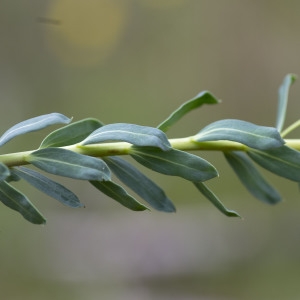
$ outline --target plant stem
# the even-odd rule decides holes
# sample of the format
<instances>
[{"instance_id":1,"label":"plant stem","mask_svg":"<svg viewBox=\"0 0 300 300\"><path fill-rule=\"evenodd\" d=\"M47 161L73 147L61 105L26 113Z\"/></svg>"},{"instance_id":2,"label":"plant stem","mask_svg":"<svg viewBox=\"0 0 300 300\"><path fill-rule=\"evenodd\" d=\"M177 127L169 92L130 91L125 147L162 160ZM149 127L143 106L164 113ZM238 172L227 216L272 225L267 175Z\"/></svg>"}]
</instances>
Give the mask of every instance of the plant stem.
<instances>
[{"instance_id":1,"label":"plant stem","mask_svg":"<svg viewBox=\"0 0 300 300\"><path fill-rule=\"evenodd\" d=\"M169 141L174 149L185 151L222 151L220 152L229 151L246 151L250 148L242 144L230 141L214 141L196 142L192 140L193 137L170 139ZM131 144L124 142L116 142L114 143L105 143L89 145L82 145L78 144L62 147L61 148L81 154L95 157L99 157L121 155L128 155L130 152ZM0 162L9 167L25 165L30 163L26 160L30 154L37 150L30 150L32 151L27 151L0 155ZM300 151L300 139L286 139L285 141L287 146Z\"/></svg>"},{"instance_id":2,"label":"plant stem","mask_svg":"<svg viewBox=\"0 0 300 300\"><path fill-rule=\"evenodd\" d=\"M281 133L282 138L283 138L288 134L294 130L298 127L300 126L300 120L298 120L292 124Z\"/></svg>"}]
</instances>

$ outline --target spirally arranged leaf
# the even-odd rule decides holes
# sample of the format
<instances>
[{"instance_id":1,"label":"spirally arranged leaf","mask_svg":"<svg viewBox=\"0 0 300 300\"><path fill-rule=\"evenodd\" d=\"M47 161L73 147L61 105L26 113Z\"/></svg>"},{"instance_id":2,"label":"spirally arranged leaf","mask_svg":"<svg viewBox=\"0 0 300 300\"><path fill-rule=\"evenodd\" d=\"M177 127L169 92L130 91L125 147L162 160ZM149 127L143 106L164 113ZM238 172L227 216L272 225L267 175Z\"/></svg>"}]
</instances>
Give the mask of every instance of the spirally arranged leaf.
<instances>
[{"instance_id":1,"label":"spirally arranged leaf","mask_svg":"<svg viewBox=\"0 0 300 300\"><path fill-rule=\"evenodd\" d=\"M167 152L159 151L157 149L153 148L133 147L131 150L130 155L138 162L146 167L162 174L174 176L178 176L190 181L205 181L217 176L218 174L214 166L205 160L195 155L185 152L178 150L173 149Z\"/></svg>"},{"instance_id":2,"label":"spirally arranged leaf","mask_svg":"<svg viewBox=\"0 0 300 300\"><path fill-rule=\"evenodd\" d=\"M115 200L124 206L134 211L143 211L147 209L149 209L148 208L136 200L135 198L128 194L124 188L116 183L112 181L90 181L91 184L103 193Z\"/></svg>"},{"instance_id":3,"label":"spirally arranged leaf","mask_svg":"<svg viewBox=\"0 0 300 300\"><path fill-rule=\"evenodd\" d=\"M1 163L0 164L0 181L1 181L5 180L9 175L10 177L10 173L9 169L5 164Z\"/></svg>"},{"instance_id":4,"label":"spirally arranged leaf","mask_svg":"<svg viewBox=\"0 0 300 300\"><path fill-rule=\"evenodd\" d=\"M49 134L41 143L40 148L57 147L61 147L78 143L80 142L88 136L94 131L104 125L96 119L91 118L87 118L73 123L56 130Z\"/></svg>"},{"instance_id":5,"label":"spirally arranged leaf","mask_svg":"<svg viewBox=\"0 0 300 300\"><path fill-rule=\"evenodd\" d=\"M171 146L166 135L161 131L159 129L150 127L124 123L118 123L106 125L96 130L81 143L82 145L93 144L108 141L122 141L130 143L137 146L148 146L157 147L163 150L163 151L167 151L171 149Z\"/></svg>"},{"instance_id":6,"label":"spirally arranged leaf","mask_svg":"<svg viewBox=\"0 0 300 300\"><path fill-rule=\"evenodd\" d=\"M198 108L204 104L216 104L220 102L220 101L215 98L211 93L207 91L203 91L193 98L188 101L184 103L176 110L165 120L160 124L156 127L164 132L165 132L173 125L177 122L185 115L191 111L197 108Z\"/></svg>"},{"instance_id":7,"label":"spirally arranged leaf","mask_svg":"<svg viewBox=\"0 0 300 300\"><path fill-rule=\"evenodd\" d=\"M252 162L245 153L237 151L231 152L225 152L224 155L226 159L242 183L252 195L263 202L270 204L275 204L281 201L281 197L277 191L268 183L258 171L255 167Z\"/></svg>"},{"instance_id":8,"label":"spirally arranged leaf","mask_svg":"<svg viewBox=\"0 0 300 300\"><path fill-rule=\"evenodd\" d=\"M65 149L59 148L45 148L31 153L27 158L27 161L35 166L40 169L53 174L77 179L102 181L103 180L110 180L111 178L110 170L109 169L103 160L96 158L83 155Z\"/></svg>"},{"instance_id":9,"label":"spirally arranged leaf","mask_svg":"<svg viewBox=\"0 0 300 300\"><path fill-rule=\"evenodd\" d=\"M203 128L198 134L194 136L193 140L197 142L209 141L224 140L228 140L241 143L249 147L257 149L264 150L280 147L285 143L276 128L255 125L255 124L240 120L231 119L227 119L214 122Z\"/></svg>"},{"instance_id":10,"label":"spirally arranged leaf","mask_svg":"<svg viewBox=\"0 0 300 300\"><path fill-rule=\"evenodd\" d=\"M83 206L76 195L68 189L62 185L48 178L40 173L28 168L22 167L12 167L12 173L15 174L25 180L33 186L42 192L55 199L59 201L63 204L67 206L73 207L75 208Z\"/></svg>"},{"instance_id":11,"label":"spirally arranged leaf","mask_svg":"<svg viewBox=\"0 0 300 300\"><path fill-rule=\"evenodd\" d=\"M43 224L47 221L46 220L25 195L24 195L5 181L1 181L3 182L0 182L0 201L7 206L12 209L19 212L24 218L34 224Z\"/></svg>"},{"instance_id":12,"label":"spirally arranged leaf","mask_svg":"<svg viewBox=\"0 0 300 300\"><path fill-rule=\"evenodd\" d=\"M236 212L232 210L228 210L213 192L202 182L194 182L194 184L201 193L217 208L225 215L231 217L240 217L240 215Z\"/></svg>"},{"instance_id":13,"label":"spirally arranged leaf","mask_svg":"<svg viewBox=\"0 0 300 300\"><path fill-rule=\"evenodd\" d=\"M290 148L286 146L282 146L282 147L274 149L264 151L254 150L247 152L251 159L252 159L261 166L266 169L282 177L284 177L293 181L300 182L300 152L296 150Z\"/></svg>"},{"instance_id":14,"label":"spirally arranged leaf","mask_svg":"<svg viewBox=\"0 0 300 300\"><path fill-rule=\"evenodd\" d=\"M50 114L42 115L37 117L31 118L15 125L6 131L0 138L0 146L4 145L6 143L17 136L42 129L51 125L58 124L68 124L72 120L61 114L57 113L52 113Z\"/></svg>"},{"instance_id":15,"label":"spirally arranged leaf","mask_svg":"<svg viewBox=\"0 0 300 300\"><path fill-rule=\"evenodd\" d=\"M131 164L124 160L120 158L116 157L109 157L104 159L105 161L112 171L118 178L121 181L143 199L151 206L156 209L160 211L169 212L175 212L176 210L174 204L168 198L165 194L163 190Z\"/></svg>"},{"instance_id":16,"label":"spirally arranged leaf","mask_svg":"<svg viewBox=\"0 0 300 300\"><path fill-rule=\"evenodd\" d=\"M280 133L282 131L285 119L287 106L288 100L288 96L290 87L294 82L296 79L296 75L292 74L289 74L285 76L285 77L282 84L279 89L278 94L278 109L277 116L276 127Z\"/></svg>"}]
</instances>

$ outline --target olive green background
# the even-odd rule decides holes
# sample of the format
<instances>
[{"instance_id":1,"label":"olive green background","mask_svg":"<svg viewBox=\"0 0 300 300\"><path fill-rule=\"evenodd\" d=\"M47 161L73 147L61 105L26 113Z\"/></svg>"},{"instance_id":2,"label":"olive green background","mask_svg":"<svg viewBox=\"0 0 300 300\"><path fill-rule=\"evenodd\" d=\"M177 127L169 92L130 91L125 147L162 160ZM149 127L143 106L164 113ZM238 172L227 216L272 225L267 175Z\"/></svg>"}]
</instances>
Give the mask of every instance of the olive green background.
<instances>
[{"instance_id":1,"label":"olive green background","mask_svg":"<svg viewBox=\"0 0 300 300\"><path fill-rule=\"evenodd\" d=\"M169 137L181 137L197 133L204 126L219 119L236 118L267 126L275 125L278 87L287 73L300 73L300 1L176 0L77 0L28 1L0 0L0 95L1 99L0 124L2 133L16 123L41 114L59 112L77 120L87 117L95 117L106 123L125 122L151 126L156 126L182 103L203 90L209 90L223 101L219 105L207 106L189 114L169 132ZM212 162L219 170L220 178L212 180L209 184L228 208L236 210L243 216L243 220L226 218L201 196L191 184L177 178L170 178L142 169L162 187L177 206L177 214L166 214L155 211L136 213L127 210L115 202L101 195L89 183L62 179L63 183L77 194L86 207L82 209L68 208L36 191L24 183L17 183L16 187L26 193L47 218L47 226L35 226L27 222L18 214L1 205L0 216L0 287L1 299L21 300L50 299L117 299L227 300L232 299L299 299L300 254L300 196L297 185L264 172L284 196L284 202L276 206L269 206L259 202L245 191L220 153L198 153ZM3 147L1 153L14 152L36 148L50 129L19 137ZM296 81L290 93L287 125L300 117L300 83ZM298 130L291 136L297 137Z\"/></svg>"}]
</instances>

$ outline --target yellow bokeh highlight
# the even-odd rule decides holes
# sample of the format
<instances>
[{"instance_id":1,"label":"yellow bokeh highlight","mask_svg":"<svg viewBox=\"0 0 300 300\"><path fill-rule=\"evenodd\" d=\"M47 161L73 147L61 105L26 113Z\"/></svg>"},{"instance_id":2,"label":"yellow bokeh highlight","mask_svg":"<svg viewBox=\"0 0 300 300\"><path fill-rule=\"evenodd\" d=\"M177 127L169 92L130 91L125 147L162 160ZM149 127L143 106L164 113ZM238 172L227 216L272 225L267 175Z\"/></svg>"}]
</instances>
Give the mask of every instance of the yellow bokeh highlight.
<instances>
[{"instance_id":1,"label":"yellow bokeh highlight","mask_svg":"<svg viewBox=\"0 0 300 300\"><path fill-rule=\"evenodd\" d=\"M60 26L47 26L47 31L46 36L48 45L51 50L63 63L76 66L88 66L99 63L107 58L116 46L121 37L126 23L127 15L126 6L124 6L122 0L57 0L53 0L48 10L47 18L55 20L59 20Z\"/></svg>"}]
</instances>

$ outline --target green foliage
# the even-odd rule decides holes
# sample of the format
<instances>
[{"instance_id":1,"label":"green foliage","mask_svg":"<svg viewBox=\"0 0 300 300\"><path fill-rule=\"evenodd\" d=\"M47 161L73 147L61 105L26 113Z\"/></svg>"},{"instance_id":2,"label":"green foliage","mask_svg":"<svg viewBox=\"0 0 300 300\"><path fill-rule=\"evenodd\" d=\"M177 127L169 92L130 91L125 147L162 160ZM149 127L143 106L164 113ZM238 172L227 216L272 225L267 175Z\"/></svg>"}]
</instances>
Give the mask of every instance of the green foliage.
<instances>
[{"instance_id":1,"label":"green foliage","mask_svg":"<svg viewBox=\"0 0 300 300\"><path fill-rule=\"evenodd\" d=\"M275 128L260 126L247 122L239 120L232 120L221 120L213 123L207 126L198 133L193 139L198 142L205 141L228 140L238 142L248 146L252 148L264 150L280 147L285 144L279 133Z\"/></svg>"},{"instance_id":2,"label":"green foliage","mask_svg":"<svg viewBox=\"0 0 300 300\"><path fill-rule=\"evenodd\" d=\"M269 204L275 204L281 201L281 197L278 193L262 176L255 167L254 165L244 152L232 151L230 152L224 152L225 157L232 168L242 183L248 190L253 196L260 200Z\"/></svg>"},{"instance_id":3,"label":"green foliage","mask_svg":"<svg viewBox=\"0 0 300 300\"><path fill-rule=\"evenodd\" d=\"M131 124L119 123L113 124L106 125L96 130L87 137L81 144L86 145L99 143L107 141L124 141L136 146L149 146L156 147L164 151L170 150L171 146L166 135L161 131L159 129Z\"/></svg>"},{"instance_id":4,"label":"green foliage","mask_svg":"<svg viewBox=\"0 0 300 300\"><path fill-rule=\"evenodd\" d=\"M295 80L295 75L289 74L285 78L279 90L277 121L275 127L266 127L239 120L219 120L208 125L193 136L180 139L168 139L166 134L167 130L189 112L206 104L216 104L221 102L210 93L205 91L183 104L156 128L131 124L118 123L105 125L96 119L88 118L69 124L72 120L63 115L54 113L37 117L21 122L7 130L0 138L0 146L20 135L45 128L54 124L68 124L46 136L37 150L0 155L0 201L10 208L17 211L27 220L35 224L45 224L45 219L25 195L13 187L15 181L24 180L37 189L65 205L76 208L83 206L76 195L64 186L45 176L41 171L55 175L88 181L99 191L133 211L142 211L151 209L128 193L124 186L129 188L152 208L165 212L175 212L175 206L160 187L133 165L117 156L129 155L138 163L154 171L171 176L178 176L191 182L207 200L226 216L240 216L235 211L229 210L209 188L205 182L219 175L217 170L211 163L196 155L187 152L187 150L200 150L207 149L221 151L241 182L254 197L268 204L275 204L281 201L281 196L263 177L255 166L255 162L268 171L293 181L300 182L300 152L289 144L283 137L300 125L298 121L283 131L288 99L289 88ZM116 184L111 175L118 177L122 185ZM36 170L21 165L32 165Z\"/></svg>"},{"instance_id":5,"label":"green foliage","mask_svg":"<svg viewBox=\"0 0 300 300\"><path fill-rule=\"evenodd\" d=\"M160 211L169 212L175 212L175 207L171 201L168 198L162 189L151 180L132 165L126 161L118 157L106 157L105 161L112 171L118 178L121 181L143 199L151 206L156 209Z\"/></svg>"}]
</instances>

